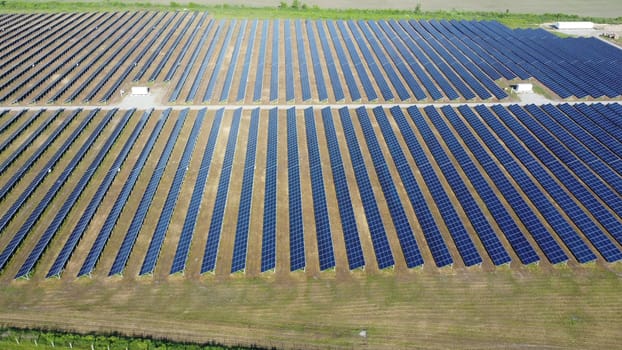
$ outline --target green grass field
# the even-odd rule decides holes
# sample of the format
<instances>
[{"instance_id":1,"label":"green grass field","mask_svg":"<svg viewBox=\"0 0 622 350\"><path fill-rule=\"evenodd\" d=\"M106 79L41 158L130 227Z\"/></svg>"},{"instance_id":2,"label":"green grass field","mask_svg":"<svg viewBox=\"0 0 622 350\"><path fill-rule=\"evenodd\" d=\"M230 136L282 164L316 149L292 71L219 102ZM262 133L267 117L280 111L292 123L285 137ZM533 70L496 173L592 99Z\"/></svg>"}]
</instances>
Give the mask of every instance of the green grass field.
<instances>
[{"instance_id":1,"label":"green grass field","mask_svg":"<svg viewBox=\"0 0 622 350\"><path fill-rule=\"evenodd\" d=\"M613 348L622 343L622 334L617 326L622 322L622 309L618 301L622 284L619 266L608 267L588 265L579 267L531 267L498 269L494 273L475 270L433 272L433 268L401 272L384 272L374 275L360 273L343 280L324 274L318 279L297 275L251 279L234 277L217 281L209 276L197 281L173 278L165 282L141 279L81 279L71 283L64 280L24 281L0 287L0 318L4 326L57 329L75 332L121 333L132 336L148 335L157 338L203 343L211 341L231 345L258 345L281 348L381 348L422 347L449 348L458 344L474 348L487 348L505 346L548 348ZM364 339L357 334L366 329L368 337Z\"/></svg>"},{"instance_id":2,"label":"green grass field","mask_svg":"<svg viewBox=\"0 0 622 350\"><path fill-rule=\"evenodd\" d=\"M61 12L94 11L152 10L157 11L183 9L201 11L209 11L215 18L253 18L268 19L272 18L309 19L355 19L368 20L391 19L430 19L463 20L493 20L498 21L510 27L534 27L546 22L565 21L591 21L599 23L622 23L622 17L616 18L596 18L587 16L567 15L559 13L555 14L530 14L495 12L474 12L450 10L446 11L428 11L392 9L387 10L375 9L332 9L309 6L298 6L288 3L283 7L253 7L224 4L220 6L195 4L191 2L187 4L154 2L131 2L113 1L93 2L45 1L23 0L19 1L5 0L0 3L0 12Z\"/></svg>"}]
</instances>

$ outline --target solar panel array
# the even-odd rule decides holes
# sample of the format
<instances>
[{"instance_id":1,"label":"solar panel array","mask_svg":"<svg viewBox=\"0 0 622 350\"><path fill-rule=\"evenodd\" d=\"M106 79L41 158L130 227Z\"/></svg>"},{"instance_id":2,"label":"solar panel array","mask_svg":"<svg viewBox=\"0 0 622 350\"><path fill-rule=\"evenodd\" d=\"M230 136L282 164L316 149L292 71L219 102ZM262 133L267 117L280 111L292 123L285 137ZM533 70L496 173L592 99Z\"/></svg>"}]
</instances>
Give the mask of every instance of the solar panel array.
<instances>
[{"instance_id":1,"label":"solar panel array","mask_svg":"<svg viewBox=\"0 0 622 350\"><path fill-rule=\"evenodd\" d=\"M542 29L511 29L495 22L429 20L352 21L270 20L213 20L206 13L144 12L70 13L52 17L37 13L26 26L16 25L26 19L26 14L9 14L14 23L3 28L3 43L0 47L0 103L74 101L84 103L113 101L122 97L120 92L131 85L170 82L165 89L169 101L183 101L187 103L250 102L262 103L360 101L465 101L502 100L508 97L503 89L513 80L535 80L562 98L575 97L612 98L622 95L621 73L615 68L622 59L622 53L596 38L560 38ZM246 99L247 90L253 94Z\"/></svg>"},{"instance_id":2,"label":"solar panel array","mask_svg":"<svg viewBox=\"0 0 622 350\"><path fill-rule=\"evenodd\" d=\"M223 272L316 269L357 269L373 266L381 269L397 265L416 267L428 262L441 266L503 265L514 261L528 265L545 259L551 263L622 260L622 214L617 206L620 198L615 188L622 144L619 121L622 111L620 104L565 104L558 105L409 107L341 109L202 110L124 111L61 111L27 110L0 115L0 123L11 122L2 134L35 132L32 137L21 136L0 152L0 160L15 159L6 171L35 180L26 182L3 177L2 226L0 265L15 278L32 276L40 265L46 277L59 276L69 269L71 275L116 274L126 271L129 262L136 274L194 272L216 272L216 267L226 262ZM25 155L13 157L21 142L29 145ZM281 227L285 229L288 244L279 244ZM168 186L160 184L165 173L172 174ZM194 172L192 184L183 180ZM173 227L183 228L172 236ZM187 199L180 193L193 193Z\"/></svg>"},{"instance_id":3,"label":"solar panel array","mask_svg":"<svg viewBox=\"0 0 622 350\"><path fill-rule=\"evenodd\" d=\"M560 38L541 29L510 29L496 22L448 21L215 20L206 13L140 11L119 13L4 14L0 62L0 103L115 102L129 84L154 84L172 104L245 104L237 109L202 109L128 110L16 108L0 110L0 272L10 278L31 277L41 271L46 277L121 274L226 274L243 271L252 275L269 271L385 269L391 267L412 268L427 264L462 267L516 263L614 262L622 260L622 107L619 103L495 104L508 97L503 87L514 81L533 80L561 98L617 98L622 94L621 51L594 38ZM333 104L356 102L383 102L383 106L335 109ZM403 107L420 101L436 105ZM388 100L401 104L385 108Z\"/></svg>"}]
</instances>

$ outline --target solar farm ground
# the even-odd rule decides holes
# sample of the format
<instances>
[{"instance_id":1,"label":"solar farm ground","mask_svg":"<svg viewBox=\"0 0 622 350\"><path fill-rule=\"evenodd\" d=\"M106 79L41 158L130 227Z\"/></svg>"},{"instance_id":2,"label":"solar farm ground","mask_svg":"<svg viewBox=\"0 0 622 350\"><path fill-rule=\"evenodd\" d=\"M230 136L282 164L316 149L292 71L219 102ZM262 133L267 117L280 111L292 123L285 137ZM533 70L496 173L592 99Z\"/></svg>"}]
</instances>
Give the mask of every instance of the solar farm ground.
<instances>
[{"instance_id":1,"label":"solar farm ground","mask_svg":"<svg viewBox=\"0 0 622 350\"><path fill-rule=\"evenodd\" d=\"M0 321L4 325L147 335L182 340L288 348L392 348L473 346L609 348L622 341L613 324L620 322L619 298L622 251L622 118L619 50L593 39L560 39L540 30L510 30L491 22L379 22L214 20L201 13L135 12L0 16L7 38L0 50L7 68L0 90L0 251ZM517 95L507 96L501 88L520 80L534 81L556 104L522 105ZM149 85L161 98L130 110L119 91L136 84ZM321 98L323 80L327 98Z\"/></svg>"}]
</instances>

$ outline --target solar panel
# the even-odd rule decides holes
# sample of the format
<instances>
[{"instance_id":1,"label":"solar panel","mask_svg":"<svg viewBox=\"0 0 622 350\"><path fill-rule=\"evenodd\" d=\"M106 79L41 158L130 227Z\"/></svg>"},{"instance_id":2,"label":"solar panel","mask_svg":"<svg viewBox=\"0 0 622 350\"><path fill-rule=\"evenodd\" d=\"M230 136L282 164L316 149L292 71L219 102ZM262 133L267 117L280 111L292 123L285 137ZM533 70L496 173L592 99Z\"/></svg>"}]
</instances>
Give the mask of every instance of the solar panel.
<instances>
[{"instance_id":1,"label":"solar panel","mask_svg":"<svg viewBox=\"0 0 622 350\"><path fill-rule=\"evenodd\" d=\"M352 40L349 33L344 21L336 21L342 35L346 47L349 53L351 59L357 72L358 77L361 83L369 101L375 101L378 97L374 89L374 85L368 75L365 69L361 59ZM329 30L332 26L332 22L328 22L329 26Z\"/></svg>"},{"instance_id":2,"label":"solar panel","mask_svg":"<svg viewBox=\"0 0 622 350\"><path fill-rule=\"evenodd\" d=\"M264 20L262 27L262 31L259 51L258 56L257 70L256 73L254 91L253 97L253 101L260 101L262 94L262 86L263 78L265 67L266 47L267 41L267 34L269 22L268 20Z\"/></svg>"},{"instance_id":3,"label":"solar panel","mask_svg":"<svg viewBox=\"0 0 622 350\"><path fill-rule=\"evenodd\" d=\"M169 102L175 102L179 97L187 79L195 63L197 58L207 39L212 27L213 27L214 21L210 20L202 35L198 44L193 51L189 62L185 66L185 68L169 98ZM189 40L181 53L176 65L172 67L164 81L169 81L173 76L171 71L181 65L181 60L185 54L190 41ZM196 27L194 32L193 32L190 40L194 40L194 37L200 27ZM202 78L202 75L194 78ZM218 27L220 29L220 23Z\"/></svg>"},{"instance_id":4,"label":"solar panel","mask_svg":"<svg viewBox=\"0 0 622 350\"><path fill-rule=\"evenodd\" d=\"M247 253L249 229L253 196L253 189L256 151L257 147L257 139L259 119L259 108L252 110L249 130L244 169L240 202L234 243L231 272L237 272L245 269L246 265L246 257Z\"/></svg>"},{"instance_id":5,"label":"solar panel","mask_svg":"<svg viewBox=\"0 0 622 350\"><path fill-rule=\"evenodd\" d=\"M195 119L191 132L187 139L185 147L182 156L179 161L177 169L159 218L142 266L139 275L153 273L173 213L185 175L188 171L192 155L204 118L206 110L202 109ZM180 113L187 115L189 110L185 109Z\"/></svg>"},{"instance_id":6,"label":"solar panel","mask_svg":"<svg viewBox=\"0 0 622 350\"><path fill-rule=\"evenodd\" d=\"M304 110L304 116L309 163L314 212L320 269L323 270L333 268L335 264L333 245L331 233L330 222L326 200L324 181L322 171L320 154L315 123L314 108L310 107Z\"/></svg>"},{"instance_id":7,"label":"solar panel","mask_svg":"<svg viewBox=\"0 0 622 350\"><path fill-rule=\"evenodd\" d=\"M356 111L369 151L391 215L407 266L412 267L422 265L424 262L400 199L394 182L391 176L385 159L383 155L366 110L363 106L355 110ZM443 251L447 249L442 239L433 242L429 239L428 244L433 251L438 265L441 266L451 263L451 256L447 251L445 255ZM416 186L415 182L409 183L405 180L412 180L404 176L404 187Z\"/></svg>"},{"instance_id":8,"label":"solar panel","mask_svg":"<svg viewBox=\"0 0 622 350\"><path fill-rule=\"evenodd\" d=\"M236 102L244 100L246 93L247 86L249 82L248 78L249 76L251 61L251 59L254 49L255 38L257 34L258 19L252 21L250 32L248 39L244 61L237 93ZM256 68L259 70L259 67Z\"/></svg>"},{"instance_id":9,"label":"solar panel","mask_svg":"<svg viewBox=\"0 0 622 350\"><path fill-rule=\"evenodd\" d=\"M452 264L453 260L429 208L426 203L420 188L408 163L382 107L378 107L373 109L376 119L382 131L383 136L388 147L397 170L418 220L422 230L436 263L439 267ZM368 137L373 137L373 132L371 124L368 118L363 114L359 114L364 133ZM373 147L370 149L372 156L383 158L379 148L375 150L376 146L372 143ZM388 179L390 174L385 170L379 173L380 178L386 177ZM421 168L421 163L417 166ZM410 239L410 237L402 237Z\"/></svg>"},{"instance_id":10,"label":"solar panel","mask_svg":"<svg viewBox=\"0 0 622 350\"><path fill-rule=\"evenodd\" d=\"M225 58L229 52L229 46L234 29L236 25L236 20L232 20L229 25L226 36L223 43L220 47L220 52L214 67L211 71L211 73L205 93L202 100L203 102L207 102L211 100L213 92L217 83L219 80L220 71ZM236 62L230 62L230 67L234 67ZM245 29L246 24L246 20L243 20L243 28ZM211 42L215 42L218 40L215 39ZM225 79L225 85L227 82Z\"/></svg>"},{"instance_id":11,"label":"solar panel","mask_svg":"<svg viewBox=\"0 0 622 350\"><path fill-rule=\"evenodd\" d=\"M353 270L364 266L365 262L355 218L352 202L339 146L332 115L330 108L328 107L322 109L322 117L327 144L329 153L334 185L337 198L341 221L341 226L343 231L346 248L346 253L350 270Z\"/></svg>"},{"instance_id":12,"label":"solar panel","mask_svg":"<svg viewBox=\"0 0 622 350\"><path fill-rule=\"evenodd\" d=\"M218 47L219 40L222 28L225 20L221 20L216 27L212 36L209 46L200 63L198 72L194 75L194 79L186 98L186 102L190 102L194 100L199 89L203 84L203 79L206 74L207 68L215 51ZM197 56L193 55L184 72L185 78L181 77L185 81L189 75L191 70L187 67L192 67L198 57L198 51L194 50ZM209 33L214 23L212 20L208 25L208 27L205 33ZM181 93L181 88L183 88L183 84L180 79L179 88Z\"/></svg>"},{"instance_id":13,"label":"solar panel","mask_svg":"<svg viewBox=\"0 0 622 350\"><path fill-rule=\"evenodd\" d=\"M296 19L295 26L297 47L300 82L302 94L302 100L307 101L311 99L311 91L307 66L306 54L304 44L304 39L302 35L301 21Z\"/></svg>"},{"instance_id":14,"label":"solar panel","mask_svg":"<svg viewBox=\"0 0 622 350\"><path fill-rule=\"evenodd\" d=\"M78 274L78 277L91 273L100 257L102 252L125 205L150 153L171 110L167 109L162 114L151 133L147 142L142 149L141 153L135 163L130 174L116 200L91 248Z\"/></svg>"},{"instance_id":15,"label":"solar panel","mask_svg":"<svg viewBox=\"0 0 622 350\"><path fill-rule=\"evenodd\" d=\"M337 57L339 63L347 85L350 96L353 102L360 100L361 96L347 58L334 25L333 21L326 21L326 22ZM324 32L324 28L318 20L317 27L321 37ZM325 55L330 51L327 43L323 48ZM337 80L336 74L331 80L333 81Z\"/></svg>"},{"instance_id":16,"label":"solar panel","mask_svg":"<svg viewBox=\"0 0 622 350\"><path fill-rule=\"evenodd\" d=\"M78 221L47 274L46 278L59 275L65 267L76 247L94 216L105 195L108 191L120 169L143 129L153 110L145 111L130 136L105 175L100 185Z\"/></svg>"},{"instance_id":17,"label":"solar panel","mask_svg":"<svg viewBox=\"0 0 622 350\"><path fill-rule=\"evenodd\" d=\"M204 23L208 16L208 12L204 12L199 21L197 25L195 25L193 30L190 36L181 49L178 54L174 64L172 66L167 73L164 79L165 83L166 82L170 81L173 77L176 71L180 66L186 55L190 46L194 40L199 31L199 29L203 27ZM173 51L174 47L171 49L169 49L169 52ZM212 22L211 18L208 26ZM182 37L183 33L179 36Z\"/></svg>"},{"instance_id":18,"label":"solar panel","mask_svg":"<svg viewBox=\"0 0 622 350\"><path fill-rule=\"evenodd\" d=\"M109 276L122 273L125 268L127 261L135 243L155 194L161 180L182 127L186 117L186 113L181 113L178 118L164 148L141 199L128 229L111 268L109 272Z\"/></svg>"},{"instance_id":19,"label":"solar panel","mask_svg":"<svg viewBox=\"0 0 622 350\"><path fill-rule=\"evenodd\" d=\"M224 113L224 109L219 109L214 116L207 143L205 147L202 159L193 190L188 208L172 265L170 273L172 274L184 271L189 250L194 233L209 172L211 167L211 163L220 126Z\"/></svg>"},{"instance_id":20,"label":"solar panel","mask_svg":"<svg viewBox=\"0 0 622 350\"><path fill-rule=\"evenodd\" d=\"M106 114L101 121L82 144L80 148L56 180L43 197L37 203L35 208L31 213L0 254L0 271L4 268L15 251L23 241L51 202L55 197L73 172L91 146L99 136L112 117L116 112L115 108ZM65 145L70 146L73 140L69 139ZM61 209L61 213L65 210L69 211L70 207ZM34 191L34 187L32 190L27 189L25 193ZM48 173L47 167L42 172ZM3 218L3 223L5 218L9 212ZM112 137L117 138L113 133ZM65 149L60 149L64 153ZM78 190L76 195L80 195Z\"/></svg>"},{"instance_id":21,"label":"solar panel","mask_svg":"<svg viewBox=\"0 0 622 350\"><path fill-rule=\"evenodd\" d=\"M354 129L348 107L344 107L339 110L341 121L349 151L350 157L360 193L361 199L363 206L375 253L377 263L379 268L383 269L394 265L394 261L393 254L386 235L385 228L378 209L376 196L374 194L370 180L364 162L361 150Z\"/></svg>"},{"instance_id":22,"label":"solar panel","mask_svg":"<svg viewBox=\"0 0 622 350\"><path fill-rule=\"evenodd\" d=\"M278 135L278 108L270 109L269 113L267 146L266 157L266 167L264 197L264 206L262 238L261 272L274 269L276 265L276 232L277 210L277 185L278 163L278 145L277 141Z\"/></svg>"},{"instance_id":23,"label":"solar panel","mask_svg":"<svg viewBox=\"0 0 622 350\"><path fill-rule=\"evenodd\" d=\"M222 227L229 189L229 183L235 152L240 120L242 112L241 107L234 112L233 120L229 132L228 140L219 181L217 189L217 193L213 210L201 269L201 273L209 272L214 270L216 265L216 260L218 252Z\"/></svg>"},{"instance_id":24,"label":"solar panel","mask_svg":"<svg viewBox=\"0 0 622 350\"><path fill-rule=\"evenodd\" d=\"M102 164L105 156L109 153L110 149L127 124L135 109L130 109L125 114L115 128L90 164L87 170L73 188L70 194L65 200L48 227L46 229L15 276L15 278L23 277L29 274L49 244L76 203L86 187L93 177L100 164ZM109 172L117 173L114 169L109 170ZM136 127L141 128L140 124Z\"/></svg>"},{"instance_id":25,"label":"solar panel","mask_svg":"<svg viewBox=\"0 0 622 350\"><path fill-rule=\"evenodd\" d=\"M66 137L64 142L51 157L39 173L30 182L25 190L24 190L0 219L0 232L2 232L27 200L48 175L63 155L65 151L69 148L92 120L94 116L98 113L99 108L89 113L69 136ZM5 198L5 197L22 177L23 175L43 153L64 129L80 111L76 111L67 118L61 127L58 128L54 134L49 137L41 148L34 154L29 159L0 190L0 200Z\"/></svg>"},{"instance_id":26,"label":"solar panel","mask_svg":"<svg viewBox=\"0 0 622 350\"><path fill-rule=\"evenodd\" d=\"M445 140L451 140L448 145L458 161L462 169L468 177L499 226L523 264L528 264L540 261L538 256L502 203L495 191L488 183L450 131L444 121L440 117L433 121L436 128L442 135ZM482 165L489 176L501 191L501 195L505 196L512 208L516 212L520 219L525 218L525 222L532 224L527 219L532 217L529 213L529 208L525 207L520 198L514 196L513 188L498 169L488 154L478 142L459 116L450 108L444 108L443 112L461 137L474 156ZM466 107L459 107L461 114L465 117L469 116L473 117L472 111ZM536 223L531 226L536 229Z\"/></svg>"},{"instance_id":27,"label":"solar panel","mask_svg":"<svg viewBox=\"0 0 622 350\"><path fill-rule=\"evenodd\" d=\"M495 265L508 263L510 258L480 210L437 140L432 134L432 130L427 124L419 111L413 105L408 111L414 123L424 136L424 140L432 153L434 158L441 169L442 173L457 197L492 259ZM392 108L391 111L403 134L408 147L426 183L431 189L431 193L466 265L470 266L480 264L482 260L474 244L458 216L446 193L443 189L427 158L421 145L417 142L417 138L408 124L400 108ZM438 112L432 108L426 108L426 114L439 118Z\"/></svg>"},{"instance_id":28,"label":"solar panel","mask_svg":"<svg viewBox=\"0 0 622 350\"><path fill-rule=\"evenodd\" d=\"M272 21L273 30L272 41L272 63L271 70L270 93L270 102L278 100L279 84L279 48L280 44L279 39L279 34L280 22L277 18L276 20Z\"/></svg>"},{"instance_id":29,"label":"solar panel","mask_svg":"<svg viewBox=\"0 0 622 350\"><path fill-rule=\"evenodd\" d=\"M319 101L324 101L328 99L328 93L326 87L322 68L316 40L313 30L312 21L305 20L307 36L306 38L310 47L311 57L318 96ZM332 60L332 56L329 52L330 57L326 57L325 56L327 67L331 62L334 68L334 63ZM297 38L300 42L304 42L305 39L299 35ZM326 38L320 38L323 45ZM329 67L329 73L331 70Z\"/></svg>"},{"instance_id":30,"label":"solar panel","mask_svg":"<svg viewBox=\"0 0 622 350\"><path fill-rule=\"evenodd\" d=\"M63 111L64 110L60 109L54 112L43 122L37 127L37 129L29 133L28 137L23 141L20 144L6 159L4 159L0 165L0 175L2 175L15 161L23 152L33 144L34 140L38 138L42 134L44 130L48 128L52 122L54 122ZM52 135L56 133L63 129L56 129L56 131L52 132Z\"/></svg>"},{"instance_id":31,"label":"solar panel","mask_svg":"<svg viewBox=\"0 0 622 350\"><path fill-rule=\"evenodd\" d=\"M516 135L520 136L521 139L540 160L547 159L551 161L543 161L544 165L549 168L560 181L590 212L618 241L622 237L616 232L621 232L622 224L616 219L612 215L600 202L595 199L593 194L570 173L559 161L555 160L536 138L527 131L527 129L514 122L512 118L507 111L503 111L496 109L497 114ZM552 190L548 191L553 195L558 196L563 204L561 207L565 210L570 211L569 216L588 238L595 241L595 247L603 252L612 251L611 246L604 237L602 233L573 201L566 195L566 191L559 188L556 183L551 183ZM546 180L551 177L541 171L540 170L538 179L542 181ZM529 153L523 152L523 158L529 159ZM528 164L532 168L537 166L537 164ZM513 121L509 125L508 121Z\"/></svg>"},{"instance_id":32,"label":"solar panel","mask_svg":"<svg viewBox=\"0 0 622 350\"><path fill-rule=\"evenodd\" d=\"M306 264L305 253L304 232L302 206L302 200L300 180L300 165L298 149L298 138L296 116L296 111L294 107L287 110L287 134L288 182L289 204L289 221L290 243L290 271L295 271L304 268Z\"/></svg>"}]
</instances>

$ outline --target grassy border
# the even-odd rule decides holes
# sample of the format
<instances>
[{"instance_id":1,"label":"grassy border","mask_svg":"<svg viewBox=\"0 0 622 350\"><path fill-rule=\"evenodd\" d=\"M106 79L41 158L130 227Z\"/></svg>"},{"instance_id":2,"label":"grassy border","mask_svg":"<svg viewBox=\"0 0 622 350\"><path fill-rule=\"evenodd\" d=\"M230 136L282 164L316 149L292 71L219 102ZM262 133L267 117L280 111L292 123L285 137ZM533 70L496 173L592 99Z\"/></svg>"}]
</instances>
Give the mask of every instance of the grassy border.
<instances>
[{"instance_id":1,"label":"grassy border","mask_svg":"<svg viewBox=\"0 0 622 350\"><path fill-rule=\"evenodd\" d=\"M502 12L440 11L422 11L417 7L410 10L388 9L377 10L373 9L327 9L314 6L309 6L296 2L289 6L284 3L277 7L250 7L224 4L220 6L198 4L191 2L183 4L172 1L168 5L142 2L108 0L100 2L60 1L4 0L0 4L0 13L51 12L118 11L139 10L174 11L184 10L199 11L208 11L216 18L251 18L268 19L272 18L315 19L369 20L388 19L487 20L498 21L510 27L534 27L542 23L560 21L590 21L598 23L622 23L622 17L614 18L602 18L563 14L526 14Z\"/></svg>"}]
</instances>

